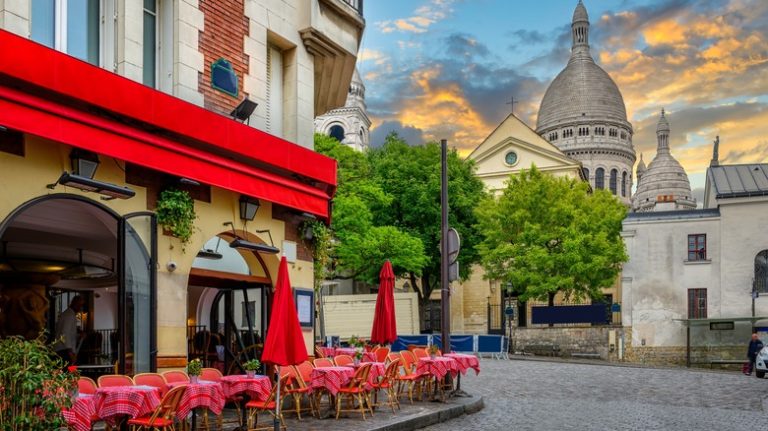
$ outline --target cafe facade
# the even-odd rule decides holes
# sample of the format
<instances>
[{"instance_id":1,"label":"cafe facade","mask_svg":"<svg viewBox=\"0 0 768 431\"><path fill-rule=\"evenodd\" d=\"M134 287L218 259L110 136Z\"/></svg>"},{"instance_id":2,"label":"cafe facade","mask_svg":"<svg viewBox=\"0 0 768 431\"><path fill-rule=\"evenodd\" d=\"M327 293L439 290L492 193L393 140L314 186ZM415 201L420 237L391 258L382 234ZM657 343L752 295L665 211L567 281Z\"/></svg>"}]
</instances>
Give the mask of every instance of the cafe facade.
<instances>
[{"instance_id":1,"label":"cafe facade","mask_svg":"<svg viewBox=\"0 0 768 431\"><path fill-rule=\"evenodd\" d=\"M64 2L6 2L0 5L0 336L36 337L43 331L54 332L57 318L76 294L86 299L77 323L82 335L77 363L112 367L129 374L184 366L193 354L213 366L232 366L246 349L258 346L268 328L269 306L280 257L288 258L292 285L312 300L313 268L311 244L303 236L307 221L329 222L336 183L336 162L312 151L313 117L344 104L363 29L362 2L334 0L315 0L282 2L243 0L208 1ZM174 208L185 203L185 196L192 198L194 214L187 242L158 220L158 207ZM307 347L313 343L312 319L303 328Z\"/></svg>"}]
</instances>

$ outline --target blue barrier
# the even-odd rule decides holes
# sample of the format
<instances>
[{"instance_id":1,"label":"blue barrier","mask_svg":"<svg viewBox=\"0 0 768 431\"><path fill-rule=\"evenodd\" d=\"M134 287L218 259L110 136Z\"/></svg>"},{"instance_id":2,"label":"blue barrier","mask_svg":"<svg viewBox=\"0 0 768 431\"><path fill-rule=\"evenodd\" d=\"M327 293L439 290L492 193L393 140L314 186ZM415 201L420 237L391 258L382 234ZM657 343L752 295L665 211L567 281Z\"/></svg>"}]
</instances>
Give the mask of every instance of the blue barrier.
<instances>
[{"instance_id":1,"label":"blue barrier","mask_svg":"<svg viewBox=\"0 0 768 431\"><path fill-rule=\"evenodd\" d=\"M399 336L393 344L392 343L391 350L394 352L398 351L407 350L407 346L411 344L420 345L429 345L429 335L405 335L403 336Z\"/></svg>"},{"instance_id":2,"label":"blue barrier","mask_svg":"<svg viewBox=\"0 0 768 431\"><path fill-rule=\"evenodd\" d=\"M451 335L451 350L455 352L473 353L478 355L489 354L495 358L508 358L506 350L508 346L508 338L500 335ZM393 352L407 350L408 345L428 345L435 344L443 351L441 335L437 334L435 335L402 335L398 337L391 347Z\"/></svg>"},{"instance_id":3,"label":"blue barrier","mask_svg":"<svg viewBox=\"0 0 768 431\"><path fill-rule=\"evenodd\" d=\"M607 311L606 304L602 303L586 305L553 306L540 306L532 307L532 324L553 324L576 323L606 323L607 319Z\"/></svg>"}]
</instances>

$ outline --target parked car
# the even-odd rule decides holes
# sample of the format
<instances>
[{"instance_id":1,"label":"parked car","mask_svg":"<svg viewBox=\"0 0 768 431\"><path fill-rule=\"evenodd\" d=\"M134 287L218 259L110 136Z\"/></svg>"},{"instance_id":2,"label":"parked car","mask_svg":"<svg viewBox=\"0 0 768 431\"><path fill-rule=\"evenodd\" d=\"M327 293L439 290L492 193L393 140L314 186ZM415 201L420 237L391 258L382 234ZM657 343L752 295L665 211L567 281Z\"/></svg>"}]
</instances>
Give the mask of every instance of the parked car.
<instances>
[{"instance_id":1,"label":"parked car","mask_svg":"<svg viewBox=\"0 0 768 431\"><path fill-rule=\"evenodd\" d=\"M760 378L764 378L767 371L768 373L768 346L761 349L758 353L756 360L755 369L756 377Z\"/></svg>"}]
</instances>

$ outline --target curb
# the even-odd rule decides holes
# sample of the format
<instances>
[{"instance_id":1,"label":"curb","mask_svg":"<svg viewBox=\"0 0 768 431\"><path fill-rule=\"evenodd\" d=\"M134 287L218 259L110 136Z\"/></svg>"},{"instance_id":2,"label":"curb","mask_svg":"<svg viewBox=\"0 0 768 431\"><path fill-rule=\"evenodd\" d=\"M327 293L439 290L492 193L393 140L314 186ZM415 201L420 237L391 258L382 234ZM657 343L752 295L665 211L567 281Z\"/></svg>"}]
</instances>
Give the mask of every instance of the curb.
<instances>
[{"instance_id":1,"label":"curb","mask_svg":"<svg viewBox=\"0 0 768 431\"><path fill-rule=\"evenodd\" d=\"M483 398L473 396L455 405L446 405L442 408L425 414L414 414L408 417L404 417L396 422L374 428L370 428L369 431L411 431L447 421L468 414L473 414L483 409L484 405Z\"/></svg>"}]
</instances>

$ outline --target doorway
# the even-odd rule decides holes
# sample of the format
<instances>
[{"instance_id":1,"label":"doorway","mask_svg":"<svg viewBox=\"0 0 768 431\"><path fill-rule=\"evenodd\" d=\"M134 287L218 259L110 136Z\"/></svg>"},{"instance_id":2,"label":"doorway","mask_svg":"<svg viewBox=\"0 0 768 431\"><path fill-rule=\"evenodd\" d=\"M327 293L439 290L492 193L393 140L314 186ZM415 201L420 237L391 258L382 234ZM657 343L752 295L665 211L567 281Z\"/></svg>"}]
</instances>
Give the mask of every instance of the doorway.
<instances>
[{"instance_id":1,"label":"doorway","mask_svg":"<svg viewBox=\"0 0 768 431\"><path fill-rule=\"evenodd\" d=\"M54 194L30 200L12 212L0 225L0 336L20 335L30 339L47 332L48 341L54 341L56 322L75 296L84 298L84 306L76 316L78 334L76 363L86 369L99 369L104 372L117 368L118 372L126 374L154 371L156 367L156 279L155 260L157 245L155 215L147 211L122 216L100 203L78 195Z\"/></svg>"}]
</instances>

